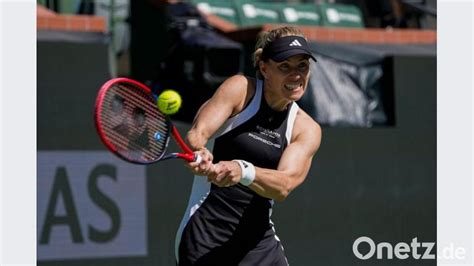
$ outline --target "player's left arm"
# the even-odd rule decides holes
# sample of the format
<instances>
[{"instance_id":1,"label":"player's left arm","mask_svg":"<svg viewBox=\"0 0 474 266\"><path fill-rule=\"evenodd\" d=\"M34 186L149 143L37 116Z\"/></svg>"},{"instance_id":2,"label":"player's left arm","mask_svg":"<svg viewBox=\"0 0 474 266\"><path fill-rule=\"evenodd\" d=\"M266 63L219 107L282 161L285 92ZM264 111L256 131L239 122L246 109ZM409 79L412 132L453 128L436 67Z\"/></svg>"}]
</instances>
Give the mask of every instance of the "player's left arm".
<instances>
[{"instance_id":1,"label":"player's left arm","mask_svg":"<svg viewBox=\"0 0 474 266\"><path fill-rule=\"evenodd\" d=\"M304 181L311 166L312 158L316 153L320 146L322 133L319 125L315 121L300 109L293 130L293 136L291 141L284 151L276 170L257 167L255 167L256 171L255 179L248 187L261 196L273 199L278 201L282 201L297 187ZM217 170L220 174L212 178L215 184L222 186L234 185L239 182L242 174L239 166L236 162L229 161L216 164Z\"/></svg>"}]
</instances>

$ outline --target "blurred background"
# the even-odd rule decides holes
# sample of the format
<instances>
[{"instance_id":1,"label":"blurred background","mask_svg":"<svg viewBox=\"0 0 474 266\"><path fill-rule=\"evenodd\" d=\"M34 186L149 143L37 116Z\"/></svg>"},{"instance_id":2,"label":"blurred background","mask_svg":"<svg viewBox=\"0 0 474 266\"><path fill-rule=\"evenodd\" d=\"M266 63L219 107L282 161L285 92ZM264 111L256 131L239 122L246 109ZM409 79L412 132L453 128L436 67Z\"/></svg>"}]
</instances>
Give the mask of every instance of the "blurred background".
<instances>
[{"instance_id":1,"label":"blurred background","mask_svg":"<svg viewBox=\"0 0 474 266\"><path fill-rule=\"evenodd\" d=\"M306 181L285 202L276 204L272 217L291 265L435 265L435 260L399 260L357 259L352 252L352 244L359 236L369 236L377 242L410 242L415 237L421 242L436 242L436 1L372 0L319 1L207 0L178 1L150 0L37 0L37 144L38 150L37 249L38 265L174 265L174 236L186 207L193 179L180 162L166 162L146 167L127 164L108 154L95 132L93 118L95 97L101 85L108 79L121 76L136 79L157 91L175 89L183 96L183 108L173 117L181 133L185 133L199 107L227 77L239 73L255 76L251 61L257 34L288 23L298 27L306 34L317 63L311 64L311 80L305 95L298 104L323 127L323 141Z\"/></svg>"}]
</instances>

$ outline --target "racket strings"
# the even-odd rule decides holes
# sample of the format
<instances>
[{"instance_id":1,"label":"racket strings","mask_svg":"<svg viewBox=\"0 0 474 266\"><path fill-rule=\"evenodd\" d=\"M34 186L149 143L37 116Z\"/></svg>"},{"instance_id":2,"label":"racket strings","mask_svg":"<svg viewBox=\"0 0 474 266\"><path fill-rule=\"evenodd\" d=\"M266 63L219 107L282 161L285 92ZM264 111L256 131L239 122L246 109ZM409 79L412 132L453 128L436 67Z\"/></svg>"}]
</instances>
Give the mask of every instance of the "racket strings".
<instances>
[{"instance_id":1,"label":"racket strings","mask_svg":"<svg viewBox=\"0 0 474 266\"><path fill-rule=\"evenodd\" d=\"M165 116L158 111L152 96L143 91L128 84L126 85L115 84L106 93L104 97L103 107L101 111L101 118L105 135L120 154L132 160L146 162L152 162L158 160L162 155L165 150L167 144L169 129Z\"/></svg>"},{"instance_id":2,"label":"racket strings","mask_svg":"<svg viewBox=\"0 0 474 266\"><path fill-rule=\"evenodd\" d=\"M143 160L154 160L158 158L164 149L165 143L158 141L154 141L151 137L151 132L160 130L163 135L163 128L158 129L149 124L147 126L143 122L137 122L137 120L142 120L146 121L146 117L136 118L135 112L137 109L129 105L126 105L125 110L126 115L114 121L114 124L111 124L112 131L111 132L117 140L119 140L117 147L126 156L132 159L139 159L143 156ZM118 125L114 127L113 125ZM156 143L157 145L152 145ZM142 116L144 116L143 112Z\"/></svg>"}]
</instances>

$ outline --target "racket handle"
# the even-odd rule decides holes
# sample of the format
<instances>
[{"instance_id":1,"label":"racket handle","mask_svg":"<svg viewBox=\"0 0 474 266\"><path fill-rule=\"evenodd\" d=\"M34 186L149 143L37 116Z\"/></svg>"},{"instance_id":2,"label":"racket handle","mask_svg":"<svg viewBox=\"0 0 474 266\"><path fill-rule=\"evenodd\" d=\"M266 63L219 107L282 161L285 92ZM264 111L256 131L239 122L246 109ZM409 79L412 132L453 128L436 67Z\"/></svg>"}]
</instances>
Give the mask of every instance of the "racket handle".
<instances>
[{"instance_id":1,"label":"racket handle","mask_svg":"<svg viewBox=\"0 0 474 266\"><path fill-rule=\"evenodd\" d=\"M194 163L195 161L198 165L202 160L202 158L199 154L195 154L194 159Z\"/></svg>"}]
</instances>

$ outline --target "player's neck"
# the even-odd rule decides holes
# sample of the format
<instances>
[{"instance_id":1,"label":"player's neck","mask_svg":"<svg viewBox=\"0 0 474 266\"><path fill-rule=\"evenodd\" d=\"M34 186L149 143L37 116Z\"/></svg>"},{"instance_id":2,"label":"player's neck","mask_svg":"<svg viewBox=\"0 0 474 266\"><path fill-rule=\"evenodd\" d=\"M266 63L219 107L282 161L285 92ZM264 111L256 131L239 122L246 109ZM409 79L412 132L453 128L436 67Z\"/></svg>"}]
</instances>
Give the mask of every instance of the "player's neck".
<instances>
[{"instance_id":1,"label":"player's neck","mask_svg":"<svg viewBox=\"0 0 474 266\"><path fill-rule=\"evenodd\" d=\"M290 100L279 97L276 95L269 92L267 91L269 90L264 90L264 92L263 97L264 97L267 104L272 110L277 111L279 112L284 111L287 109L291 102Z\"/></svg>"}]
</instances>

